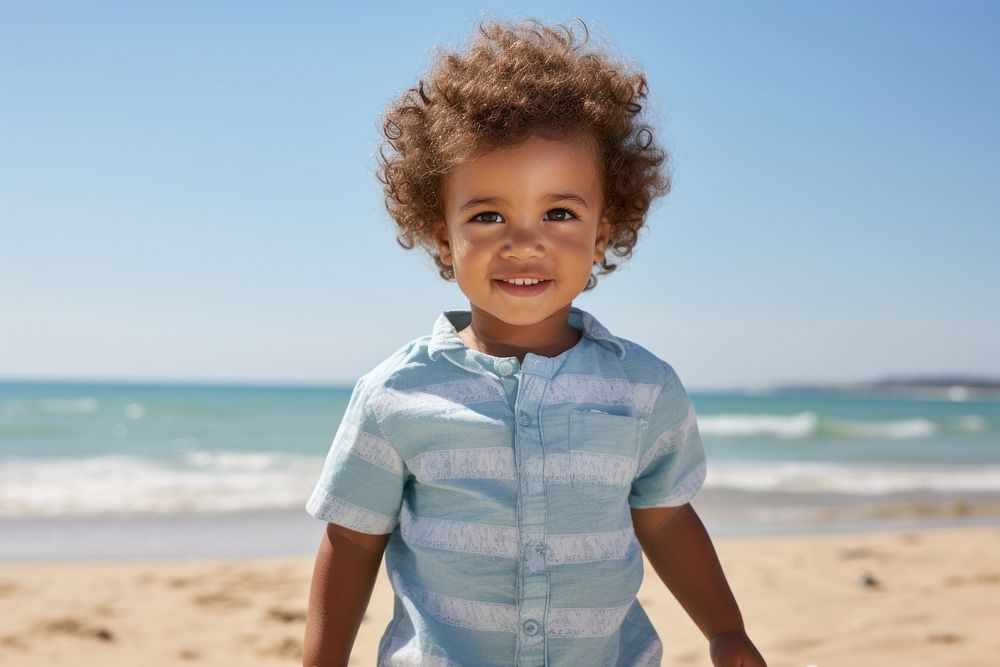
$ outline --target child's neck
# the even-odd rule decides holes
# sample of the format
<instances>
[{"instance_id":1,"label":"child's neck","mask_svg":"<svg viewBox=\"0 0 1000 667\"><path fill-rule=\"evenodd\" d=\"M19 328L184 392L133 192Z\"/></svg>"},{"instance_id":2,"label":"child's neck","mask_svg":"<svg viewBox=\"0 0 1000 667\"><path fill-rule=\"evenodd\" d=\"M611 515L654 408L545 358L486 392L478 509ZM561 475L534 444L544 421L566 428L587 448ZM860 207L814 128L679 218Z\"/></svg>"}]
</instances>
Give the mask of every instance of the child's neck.
<instances>
[{"instance_id":1,"label":"child's neck","mask_svg":"<svg viewBox=\"0 0 1000 667\"><path fill-rule=\"evenodd\" d=\"M471 308L471 324L457 333L470 348L492 356L503 357L515 356L522 364L526 354L530 352L541 356L554 357L575 346L581 337L581 331L568 325L569 305L542 321L529 326L511 325L479 309L474 304Z\"/></svg>"}]
</instances>

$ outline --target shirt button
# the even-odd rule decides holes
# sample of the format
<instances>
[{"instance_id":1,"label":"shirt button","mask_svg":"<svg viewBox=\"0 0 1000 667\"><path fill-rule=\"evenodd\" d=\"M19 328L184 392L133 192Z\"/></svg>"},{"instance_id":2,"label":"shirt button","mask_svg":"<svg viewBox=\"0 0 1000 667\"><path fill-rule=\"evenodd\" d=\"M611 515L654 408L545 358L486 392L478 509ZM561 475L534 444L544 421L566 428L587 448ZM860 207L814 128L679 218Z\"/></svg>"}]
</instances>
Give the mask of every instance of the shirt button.
<instances>
[{"instance_id":1,"label":"shirt button","mask_svg":"<svg viewBox=\"0 0 1000 667\"><path fill-rule=\"evenodd\" d=\"M523 426L526 426L530 424L530 419L529 415L525 412L521 411L518 416L518 423Z\"/></svg>"},{"instance_id":2,"label":"shirt button","mask_svg":"<svg viewBox=\"0 0 1000 667\"><path fill-rule=\"evenodd\" d=\"M497 371L502 375L509 375L513 372L514 368L513 363L505 359L498 362L496 366Z\"/></svg>"},{"instance_id":3,"label":"shirt button","mask_svg":"<svg viewBox=\"0 0 1000 667\"><path fill-rule=\"evenodd\" d=\"M539 631L540 627L537 621L530 619L524 622L523 627L525 634L529 636L535 636Z\"/></svg>"}]
</instances>

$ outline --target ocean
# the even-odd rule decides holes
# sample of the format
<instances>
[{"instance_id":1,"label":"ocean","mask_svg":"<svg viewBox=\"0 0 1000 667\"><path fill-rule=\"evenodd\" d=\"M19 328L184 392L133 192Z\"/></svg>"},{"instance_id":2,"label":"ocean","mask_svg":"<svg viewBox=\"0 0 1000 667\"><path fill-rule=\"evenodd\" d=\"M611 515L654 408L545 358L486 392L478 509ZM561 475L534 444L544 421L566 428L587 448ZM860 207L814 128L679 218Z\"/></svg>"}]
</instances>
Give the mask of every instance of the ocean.
<instances>
[{"instance_id":1,"label":"ocean","mask_svg":"<svg viewBox=\"0 0 1000 667\"><path fill-rule=\"evenodd\" d=\"M315 483L351 392L351 387L233 386L104 383L0 382L0 559L131 557L259 556L314 552L323 525L304 513L304 504ZM810 392L691 393L709 462L707 484L693 503L712 535L925 526L962 523L1000 523L1000 401Z\"/></svg>"}]
</instances>

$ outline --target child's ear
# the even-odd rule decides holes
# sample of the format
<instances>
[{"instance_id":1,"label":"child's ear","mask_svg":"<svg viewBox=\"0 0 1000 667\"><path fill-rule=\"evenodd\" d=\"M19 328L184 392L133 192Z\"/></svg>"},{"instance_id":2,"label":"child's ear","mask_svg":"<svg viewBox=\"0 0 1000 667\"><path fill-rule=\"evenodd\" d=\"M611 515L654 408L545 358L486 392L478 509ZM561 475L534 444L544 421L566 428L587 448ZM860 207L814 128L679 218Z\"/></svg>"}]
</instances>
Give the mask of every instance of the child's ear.
<instances>
[{"instance_id":1,"label":"child's ear","mask_svg":"<svg viewBox=\"0 0 1000 667\"><path fill-rule=\"evenodd\" d=\"M612 224L608 217L603 217L598 224L597 234L595 244L594 263L600 263L605 257L605 250L611 234Z\"/></svg>"},{"instance_id":2,"label":"child's ear","mask_svg":"<svg viewBox=\"0 0 1000 667\"><path fill-rule=\"evenodd\" d=\"M452 266L452 254L450 241L446 225L444 220L440 219L434 223L433 239L436 245L441 262L447 266Z\"/></svg>"}]
</instances>

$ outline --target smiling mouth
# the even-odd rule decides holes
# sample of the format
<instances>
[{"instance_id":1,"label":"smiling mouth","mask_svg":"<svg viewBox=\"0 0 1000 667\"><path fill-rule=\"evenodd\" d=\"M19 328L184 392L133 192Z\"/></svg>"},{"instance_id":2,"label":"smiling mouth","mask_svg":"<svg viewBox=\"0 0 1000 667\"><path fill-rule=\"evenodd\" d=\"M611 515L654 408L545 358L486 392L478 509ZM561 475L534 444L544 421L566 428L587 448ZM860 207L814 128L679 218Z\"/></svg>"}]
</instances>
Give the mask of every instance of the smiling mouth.
<instances>
[{"instance_id":1,"label":"smiling mouth","mask_svg":"<svg viewBox=\"0 0 1000 667\"><path fill-rule=\"evenodd\" d=\"M541 293L547 289L552 280L548 279L513 279L509 280L495 279L492 281L503 291L511 295L524 297L533 296Z\"/></svg>"},{"instance_id":2,"label":"smiling mouth","mask_svg":"<svg viewBox=\"0 0 1000 667\"><path fill-rule=\"evenodd\" d=\"M513 278L509 279L497 279L497 280L511 284L520 285L536 284L542 282L549 280L550 279L528 278Z\"/></svg>"}]
</instances>

